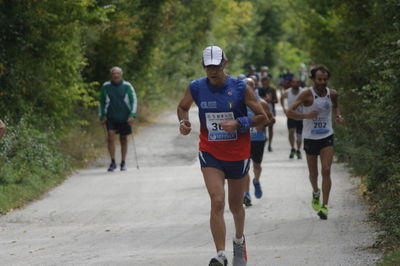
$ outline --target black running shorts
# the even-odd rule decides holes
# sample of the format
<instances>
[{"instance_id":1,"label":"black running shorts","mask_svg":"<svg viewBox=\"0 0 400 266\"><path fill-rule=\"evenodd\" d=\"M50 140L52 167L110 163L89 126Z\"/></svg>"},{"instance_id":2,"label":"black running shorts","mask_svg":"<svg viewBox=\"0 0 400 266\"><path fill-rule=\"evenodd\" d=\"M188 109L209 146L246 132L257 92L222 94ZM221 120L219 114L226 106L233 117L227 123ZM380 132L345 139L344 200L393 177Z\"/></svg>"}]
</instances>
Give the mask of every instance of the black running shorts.
<instances>
[{"instance_id":1,"label":"black running shorts","mask_svg":"<svg viewBox=\"0 0 400 266\"><path fill-rule=\"evenodd\" d=\"M288 129L295 128L296 128L296 133L300 135L302 134L303 125L303 121L301 120L297 120L289 118L287 120L287 125Z\"/></svg>"},{"instance_id":2,"label":"black running shorts","mask_svg":"<svg viewBox=\"0 0 400 266\"><path fill-rule=\"evenodd\" d=\"M116 131L117 134L124 135L129 135L133 132L132 131L130 124L128 122L120 123L116 123L109 120L106 121L107 130L109 131L111 130Z\"/></svg>"},{"instance_id":3,"label":"black running shorts","mask_svg":"<svg viewBox=\"0 0 400 266\"><path fill-rule=\"evenodd\" d=\"M254 163L256 163L260 164L262 162L266 141L251 141L251 158Z\"/></svg>"},{"instance_id":4,"label":"black running shorts","mask_svg":"<svg viewBox=\"0 0 400 266\"><path fill-rule=\"evenodd\" d=\"M334 144L334 135L331 135L325 138L316 140L312 139L304 139L304 149L307 155L319 155L321 150L322 149L326 147L333 146Z\"/></svg>"}]
</instances>

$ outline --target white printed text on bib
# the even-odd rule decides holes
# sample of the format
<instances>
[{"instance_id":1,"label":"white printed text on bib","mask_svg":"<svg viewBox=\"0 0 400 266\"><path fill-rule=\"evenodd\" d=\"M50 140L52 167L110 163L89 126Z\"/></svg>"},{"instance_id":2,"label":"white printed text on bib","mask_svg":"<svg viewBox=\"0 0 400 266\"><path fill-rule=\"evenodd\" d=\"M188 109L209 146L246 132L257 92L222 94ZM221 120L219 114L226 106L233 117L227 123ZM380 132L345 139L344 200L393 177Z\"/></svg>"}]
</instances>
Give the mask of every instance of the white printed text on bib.
<instances>
[{"instance_id":1,"label":"white printed text on bib","mask_svg":"<svg viewBox=\"0 0 400 266\"><path fill-rule=\"evenodd\" d=\"M223 130L223 129L219 124L220 122L228 120L235 120L233 112L222 112L220 113L207 113L205 114L206 118L206 122L208 131L208 140L211 141L229 141L236 140L237 138L237 132L231 133L229 133Z\"/></svg>"}]
</instances>

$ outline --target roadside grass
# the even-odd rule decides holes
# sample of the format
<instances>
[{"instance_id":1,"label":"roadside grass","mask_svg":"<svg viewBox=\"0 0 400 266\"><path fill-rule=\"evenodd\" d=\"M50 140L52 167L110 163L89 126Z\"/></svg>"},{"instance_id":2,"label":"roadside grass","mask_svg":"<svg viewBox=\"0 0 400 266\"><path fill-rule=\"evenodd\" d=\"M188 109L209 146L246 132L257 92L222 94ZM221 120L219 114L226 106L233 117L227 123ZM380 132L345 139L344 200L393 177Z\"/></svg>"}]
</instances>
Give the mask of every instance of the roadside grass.
<instances>
[{"instance_id":1,"label":"roadside grass","mask_svg":"<svg viewBox=\"0 0 400 266\"><path fill-rule=\"evenodd\" d=\"M369 146L354 144L354 137L347 132L342 132L343 129L338 128L337 132L339 137L335 149L339 160L348 163L351 170L354 175L363 176L362 181L362 191L363 197L367 200L370 207L369 215L371 219L377 222L377 230L381 232L377 239L373 247L379 249L383 254L382 260L380 265L400 265L400 167L400 161L398 155L390 157L380 154L381 150L372 150Z\"/></svg>"},{"instance_id":2,"label":"roadside grass","mask_svg":"<svg viewBox=\"0 0 400 266\"><path fill-rule=\"evenodd\" d=\"M382 262L377 265L380 266L396 266L400 265L400 251L398 250L399 251L394 251L387 254L382 258Z\"/></svg>"}]
</instances>

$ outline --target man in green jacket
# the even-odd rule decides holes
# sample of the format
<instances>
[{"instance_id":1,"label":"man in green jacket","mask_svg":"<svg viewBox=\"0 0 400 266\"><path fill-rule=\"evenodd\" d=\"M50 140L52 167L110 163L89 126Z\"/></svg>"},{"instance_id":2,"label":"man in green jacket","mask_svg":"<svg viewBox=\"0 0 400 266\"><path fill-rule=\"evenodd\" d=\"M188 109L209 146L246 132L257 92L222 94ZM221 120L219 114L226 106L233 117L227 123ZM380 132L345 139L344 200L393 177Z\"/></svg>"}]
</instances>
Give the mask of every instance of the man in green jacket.
<instances>
[{"instance_id":1,"label":"man in green jacket","mask_svg":"<svg viewBox=\"0 0 400 266\"><path fill-rule=\"evenodd\" d=\"M123 72L121 68L117 67L114 67L110 70L111 74L111 80L104 83L101 88L100 99L100 109L99 114L102 125L106 126L108 134L108 148L111 158L111 163L107 171L113 171L117 168L115 160L115 142L116 134L120 134L121 154L121 159L120 170L123 171L127 170L125 162L128 146L128 141L127 136L132 133L131 125L132 125L136 116L137 108L137 99L135 91L132 85L128 82L122 79Z\"/></svg>"}]
</instances>

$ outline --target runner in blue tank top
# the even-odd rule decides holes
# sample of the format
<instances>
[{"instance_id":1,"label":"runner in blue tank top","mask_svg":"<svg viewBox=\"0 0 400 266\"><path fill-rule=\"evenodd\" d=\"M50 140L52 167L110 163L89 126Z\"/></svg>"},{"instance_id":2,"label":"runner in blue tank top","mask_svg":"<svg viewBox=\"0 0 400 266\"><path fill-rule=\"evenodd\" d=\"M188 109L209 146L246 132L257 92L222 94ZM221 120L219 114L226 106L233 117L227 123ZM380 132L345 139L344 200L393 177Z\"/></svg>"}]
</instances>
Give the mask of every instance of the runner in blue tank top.
<instances>
[{"instance_id":1,"label":"runner in blue tank top","mask_svg":"<svg viewBox=\"0 0 400 266\"><path fill-rule=\"evenodd\" d=\"M253 168L254 176L253 183L255 190L255 198L262 198L262 190L260 182L260 178L262 170L261 164L263 157L265 145L267 140L266 131L266 126L271 125L276 122L269 109L268 103L263 100L260 96L257 96L258 101L259 101L267 115L268 119L268 123L259 127L253 127L250 129L251 139L251 159L253 163ZM250 190L250 176L249 173L246 177L247 180L246 185L246 191L244 195L243 201L244 205L248 207L252 205L251 201ZM253 79L247 78L243 81L245 81L250 88L256 93L256 85ZM251 108L247 108L248 116L250 117L254 116L254 112Z\"/></svg>"},{"instance_id":2,"label":"runner in blue tank top","mask_svg":"<svg viewBox=\"0 0 400 266\"><path fill-rule=\"evenodd\" d=\"M233 241L234 254L232 264L234 266L245 266L247 262L246 242L244 236L245 211L242 204L247 172L249 167L250 147L250 135L249 130L251 126L262 126L268 121L263 109L252 90L242 81L233 78L224 73L224 69L227 62L225 54L219 46L209 46L203 52L202 61L207 77L191 82L178 106L177 111L180 122L180 133L187 136L191 130L191 124L189 120L189 110L194 101L199 109L199 115L201 126L199 153L199 159L204 179L211 201L210 225L217 253L211 260L209 266L226 266L228 262L226 257L225 250L226 229L224 219L225 197L225 178L227 182L229 192L228 196L229 208L234 218L235 234ZM248 117L246 105L250 107L255 113L253 117Z\"/></svg>"}]
</instances>

